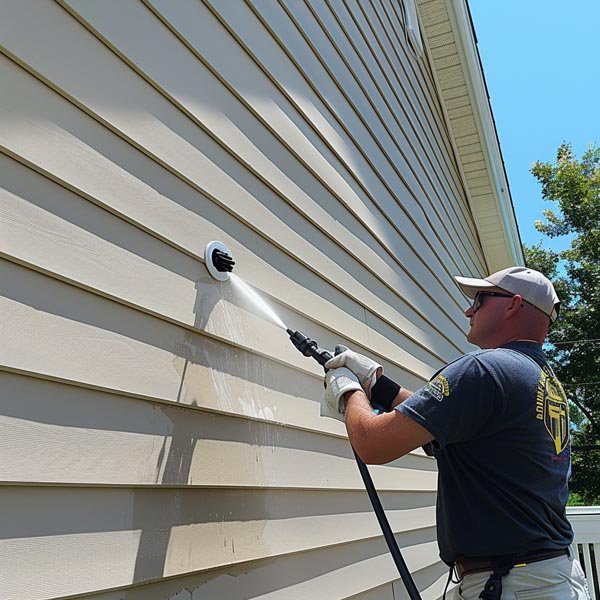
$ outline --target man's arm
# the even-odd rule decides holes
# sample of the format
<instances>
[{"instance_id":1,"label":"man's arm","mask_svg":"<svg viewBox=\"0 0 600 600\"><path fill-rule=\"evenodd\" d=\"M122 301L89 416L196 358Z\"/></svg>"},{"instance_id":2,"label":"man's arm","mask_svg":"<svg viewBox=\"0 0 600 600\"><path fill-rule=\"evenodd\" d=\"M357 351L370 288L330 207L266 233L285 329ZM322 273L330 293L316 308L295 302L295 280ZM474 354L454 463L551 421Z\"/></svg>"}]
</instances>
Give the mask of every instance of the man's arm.
<instances>
[{"instance_id":1,"label":"man's arm","mask_svg":"<svg viewBox=\"0 0 600 600\"><path fill-rule=\"evenodd\" d=\"M426 444L435 438L423 427L408 417L396 410L379 415L374 414L368 399L364 392L357 390L345 394L346 406L346 426L351 443L356 452L363 461L368 464L383 464L396 459L421 446ZM412 394L402 388L393 403L394 408Z\"/></svg>"},{"instance_id":2,"label":"man's arm","mask_svg":"<svg viewBox=\"0 0 600 600\"><path fill-rule=\"evenodd\" d=\"M395 399L392 403L392 409L393 409L413 394L413 392L404 388L401 388L398 394Z\"/></svg>"}]
</instances>

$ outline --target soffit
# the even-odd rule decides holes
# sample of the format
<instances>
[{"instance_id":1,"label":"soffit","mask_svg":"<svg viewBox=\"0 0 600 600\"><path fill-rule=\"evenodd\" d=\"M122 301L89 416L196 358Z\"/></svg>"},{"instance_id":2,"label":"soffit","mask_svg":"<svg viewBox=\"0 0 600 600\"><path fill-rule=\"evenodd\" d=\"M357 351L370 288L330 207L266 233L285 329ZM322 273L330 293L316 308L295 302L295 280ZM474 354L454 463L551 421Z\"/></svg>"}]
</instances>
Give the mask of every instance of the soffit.
<instances>
[{"instance_id":1,"label":"soffit","mask_svg":"<svg viewBox=\"0 0 600 600\"><path fill-rule=\"evenodd\" d=\"M513 265L524 264L521 243L497 135L466 0L417 0L421 29L442 105L453 143L468 199L476 224L487 264L491 272Z\"/></svg>"}]
</instances>

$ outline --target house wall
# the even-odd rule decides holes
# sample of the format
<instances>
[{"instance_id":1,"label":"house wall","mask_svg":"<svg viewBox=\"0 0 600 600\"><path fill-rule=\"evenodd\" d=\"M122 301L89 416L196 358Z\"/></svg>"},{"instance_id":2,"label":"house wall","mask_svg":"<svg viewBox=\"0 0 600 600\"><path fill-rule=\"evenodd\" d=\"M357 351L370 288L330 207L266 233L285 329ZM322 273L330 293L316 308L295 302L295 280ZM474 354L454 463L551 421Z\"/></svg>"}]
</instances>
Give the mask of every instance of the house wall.
<instances>
[{"instance_id":1,"label":"house wall","mask_svg":"<svg viewBox=\"0 0 600 600\"><path fill-rule=\"evenodd\" d=\"M287 326L305 331L325 348L342 342L381 360L388 374L413 390L466 349L464 302L451 276L483 274L486 269L426 59L415 55L406 42L398 3L389 0L223 1L22 0L3 5L0 23L0 204L2 212L0 298L3 340L0 350L0 591L4 600L36 600L84 595L104 600L353 598L367 600L400 598L402 589L366 497L342 423L318 416L323 387L321 367L292 348L284 331L260 315L231 283L217 283L208 276L202 257L207 242L218 238L233 251L237 274L265 297ZM423 598L441 597L446 575L435 541L436 464L419 450L402 459L370 470Z\"/></svg>"}]
</instances>

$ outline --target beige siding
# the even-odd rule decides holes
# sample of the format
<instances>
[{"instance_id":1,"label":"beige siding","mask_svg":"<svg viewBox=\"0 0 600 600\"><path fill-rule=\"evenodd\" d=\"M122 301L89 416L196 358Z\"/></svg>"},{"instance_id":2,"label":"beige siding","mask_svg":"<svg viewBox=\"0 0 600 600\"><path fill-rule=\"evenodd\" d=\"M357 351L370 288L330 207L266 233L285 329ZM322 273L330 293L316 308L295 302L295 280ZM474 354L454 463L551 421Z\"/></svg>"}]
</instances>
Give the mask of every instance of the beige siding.
<instances>
[{"instance_id":1,"label":"beige siding","mask_svg":"<svg viewBox=\"0 0 600 600\"><path fill-rule=\"evenodd\" d=\"M464 303L451 276L485 272L485 263L428 63L408 48L397 4L390 1L153 1L26 0L4 4L0 28L0 288L0 314L4 342L0 348L0 511L6 516L0 529L1 599L37 600L85 595L104 600L230 598L346 598L378 600L402 597L402 588L363 489L342 424L318 416L323 374L316 363L299 355L279 328L264 319L230 283L218 284L208 276L202 259L205 244L218 238L233 250L237 274L261 292L288 326L306 331L326 348L341 342L380 358L389 374L411 389L422 385L437 369L466 349ZM435 544L436 463L418 451L390 465L370 468L399 542L424 598L440 598L446 574ZM483 184L480 147L471 140L469 178ZM459 95L451 110L462 111Z\"/></svg>"}]
</instances>

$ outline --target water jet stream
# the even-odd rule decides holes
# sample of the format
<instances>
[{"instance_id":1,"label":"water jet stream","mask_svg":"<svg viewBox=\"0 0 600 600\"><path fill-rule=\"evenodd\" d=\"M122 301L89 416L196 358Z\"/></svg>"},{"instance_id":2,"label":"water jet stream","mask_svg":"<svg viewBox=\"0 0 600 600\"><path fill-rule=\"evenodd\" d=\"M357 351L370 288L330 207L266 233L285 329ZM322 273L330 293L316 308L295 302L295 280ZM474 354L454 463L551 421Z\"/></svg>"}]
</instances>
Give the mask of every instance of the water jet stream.
<instances>
[{"instance_id":1,"label":"water jet stream","mask_svg":"<svg viewBox=\"0 0 600 600\"><path fill-rule=\"evenodd\" d=\"M269 320L282 329L287 330L287 327L274 311L261 296L242 279L233 273L230 273L230 280L233 285L250 300L252 301L256 308L258 308Z\"/></svg>"}]
</instances>

